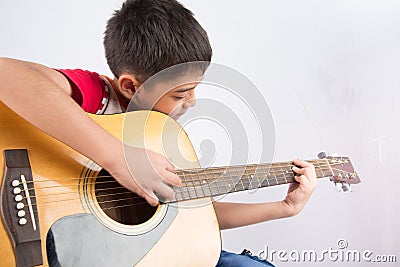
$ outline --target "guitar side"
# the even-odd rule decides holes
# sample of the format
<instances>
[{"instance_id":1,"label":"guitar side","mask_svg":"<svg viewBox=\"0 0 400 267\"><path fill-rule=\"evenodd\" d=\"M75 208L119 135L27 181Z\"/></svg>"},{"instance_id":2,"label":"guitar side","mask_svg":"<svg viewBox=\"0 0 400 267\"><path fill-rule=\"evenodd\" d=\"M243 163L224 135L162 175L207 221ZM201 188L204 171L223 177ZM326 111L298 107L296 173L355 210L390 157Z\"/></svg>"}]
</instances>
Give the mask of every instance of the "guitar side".
<instances>
[{"instance_id":1,"label":"guitar side","mask_svg":"<svg viewBox=\"0 0 400 267\"><path fill-rule=\"evenodd\" d=\"M41 239L42 240L43 266L48 266L46 251L46 236L52 225L60 219L74 214L93 214L92 210L83 199L82 190L78 185L72 184L68 178L75 177L82 177L83 170L89 169L94 166L93 162L62 143L41 132L16 114L0 103L0 147L2 151L6 149L27 149L32 169L35 188ZM188 201L179 205L177 215L171 224L152 248L136 265L140 266L214 266L218 260L221 246L217 219L210 198L205 198L194 201ZM176 122L164 115L146 111L129 113L133 120L143 120L143 115L148 119L148 114L152 114L152 122L143 135L131 128L132 136L126 139L130 145L141 145L160 153L164 152L160 131L165 128L165 121L169 121L167 126L179 132L178 147L185 160L180 160L182 156L176 155L179 168L189 168L198 166L197 158L190 142L186 135ZM130 131L129 127L124 129L124 114L102 116L90 115L93 119L109 132L121 140L124 130ZM2 220L0 226L0 244L1 266L16 266L13 247ZM4 176L4 161L1 159L0 176ZM40 181L46 181L46 187L39 187ZM108 220L101 222L107 226ZM145 142L136 138L145 138ZM94 170L92 175L99 173ZM141 226L146 228L146 222ZM65 205L59 205L64 201Z\"/></svg>"}]
</instances>

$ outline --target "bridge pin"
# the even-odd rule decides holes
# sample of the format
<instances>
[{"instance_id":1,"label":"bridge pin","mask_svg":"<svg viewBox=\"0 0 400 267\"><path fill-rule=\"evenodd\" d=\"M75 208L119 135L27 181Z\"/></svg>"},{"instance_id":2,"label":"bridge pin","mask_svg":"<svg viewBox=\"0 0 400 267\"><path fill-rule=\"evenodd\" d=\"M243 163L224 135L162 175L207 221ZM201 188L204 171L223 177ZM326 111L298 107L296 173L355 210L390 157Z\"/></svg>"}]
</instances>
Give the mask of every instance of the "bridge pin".
<instances>
[{"instance_id":1,"label":"bridge pin","mask_svg":"<svg viewBox=\"0 0 400 267\"><path fill-rule=\"evenodd\" d=\"M13 180L12 182L12 186L16 187L20 185L20 182L17 180Z\"/></svg>"},{"instance_id":2,"label":"bridge pin","mask_svg":"<svg viewBox=\"0 0 400 267\"><path fill-rule=\"evenodd\" d=\"M19 210L17 214L19 218L20 217L21 218L25 216L25 214L26 214L24 210Z\"/></svg>"},{"instance_id":3,"label":"bridge pin","mask_svg":"<svg viewBox=\"0 0 400 267\"><path fill-rule=\"evenodd\" d=\"M21 193L21 189L19 187L15 187L13 190L13 193L16 194L16 195Z\"/></svg>"},{"instance_id":4,"label":"bridge pin","mask_svg":"<svg viewBox=\"0 0 400 267\"><path fill-rule=\"evenodd\" d=\"M19 202L23 199L22 195L16 195L15 197L15 201Z\"/></svg>"},{"instance_id":5,"label":"bridge pin","mask_svg":"<svg viewBox=\"0 0 400 267\"><path fill-rule=\"evenodd\" d=\"M24 218L22 218L19 220L19 224L21 225L25 225L27 222L28 221Z\"/></svg>"}]
</instances>

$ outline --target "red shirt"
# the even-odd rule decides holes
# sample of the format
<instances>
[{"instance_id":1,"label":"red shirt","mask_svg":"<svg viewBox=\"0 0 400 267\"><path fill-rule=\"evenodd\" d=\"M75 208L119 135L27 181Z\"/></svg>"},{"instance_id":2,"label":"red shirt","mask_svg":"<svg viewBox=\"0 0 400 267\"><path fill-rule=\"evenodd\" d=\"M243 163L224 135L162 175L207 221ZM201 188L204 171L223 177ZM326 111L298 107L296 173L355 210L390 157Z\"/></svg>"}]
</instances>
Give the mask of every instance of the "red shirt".
<instances>
[{"instance_id":1,"label":"red shirt","mask_svg":"<svg viewBox=\"0 0 400 267\"><path fill-rule=\"evenodd\" d=\"M79 69L69 70L71 69L57 69L67 77L70 82L72 89L72 97L86 112L93 113L98 113L103 107L107 101L108 97L108 92L106 88L106 84L99 74L97 73Z\"/></svg>"}]
</instances>

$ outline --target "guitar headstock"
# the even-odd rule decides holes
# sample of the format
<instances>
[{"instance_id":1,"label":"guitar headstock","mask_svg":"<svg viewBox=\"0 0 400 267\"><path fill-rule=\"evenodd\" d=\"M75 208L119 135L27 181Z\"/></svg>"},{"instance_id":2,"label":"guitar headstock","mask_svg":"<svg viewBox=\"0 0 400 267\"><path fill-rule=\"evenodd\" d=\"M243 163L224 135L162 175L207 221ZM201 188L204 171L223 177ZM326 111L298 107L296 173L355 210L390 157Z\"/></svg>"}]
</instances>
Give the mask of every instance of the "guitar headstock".
<instances>
[{"instance_id":1,"label":"guitar headstock","mask_svg":"<svg viewBox=\"0 0 400 267\"><path fill-rule=\"evenodd\" d=\"M349 157L345 156L329 155L325 155L327 154L323 152L318 155L321 159L322 158L326 159L332 171L332 175L330 178L335 184L338 191L342 192L351 191L350 184L357 184L361 182L359 177L357 173L354 169L353 165Z\"/></svg>"}]
</instances>

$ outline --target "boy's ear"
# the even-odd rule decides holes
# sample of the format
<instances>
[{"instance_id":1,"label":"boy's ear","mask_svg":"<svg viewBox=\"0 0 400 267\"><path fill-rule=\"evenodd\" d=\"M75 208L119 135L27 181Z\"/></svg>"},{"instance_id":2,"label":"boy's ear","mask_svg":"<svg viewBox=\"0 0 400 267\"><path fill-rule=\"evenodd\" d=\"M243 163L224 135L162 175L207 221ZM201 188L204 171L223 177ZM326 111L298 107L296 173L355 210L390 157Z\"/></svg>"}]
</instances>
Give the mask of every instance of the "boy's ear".
<instances>
[{"instance_id":1,"label":"boy's ear","mask_svg":"<svg viewBox=\"0 0 400 267\"><path fill-rule=\"evenodd\" d=\"M118 87L121 94L128 99L131 99L137 91L142 84L142 83L138 81L134 75L130 74L121 74L118 80Z\"/></svg>"}]
</instances>

